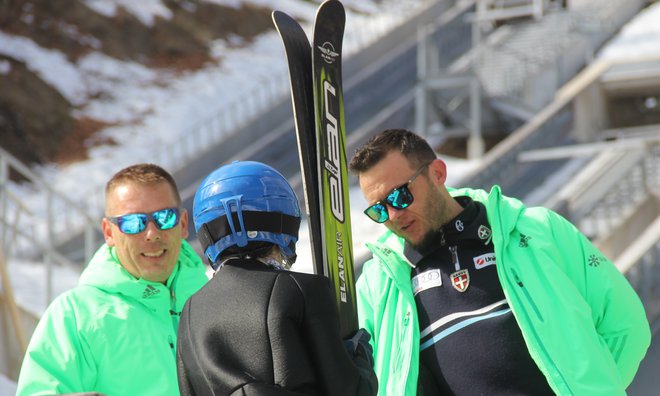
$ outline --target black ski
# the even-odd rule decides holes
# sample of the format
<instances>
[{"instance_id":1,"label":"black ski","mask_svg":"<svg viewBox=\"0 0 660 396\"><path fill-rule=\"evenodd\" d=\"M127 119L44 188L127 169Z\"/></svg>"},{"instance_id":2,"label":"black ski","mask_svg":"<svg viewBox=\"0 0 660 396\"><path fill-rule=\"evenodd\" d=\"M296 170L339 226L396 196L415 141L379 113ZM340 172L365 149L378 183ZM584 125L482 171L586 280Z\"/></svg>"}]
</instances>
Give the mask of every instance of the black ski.
<instances>
[{"instance_id":1,"label":"black ski","mask_svg":"<svg viewBox=\"0 0 660 396\"><path fill-rule=\"evenodd\" d=\"M272 15L273 21L282 39L284 46L289 69L293 110L299 156L301 165L301 173L303 184L305 205L308 222L314 272L318 274L324 274L324 266L321 231L321 215L320 211L316 147L314 112L313 82L311 65L312 59L309 40L300 25L288 15L279 11L274 11Z\"/></svg>"},{"instance_id":2,"label":"black ski","mask_svg":"<svg viewBox=\"0 0 660 396\"><path fill-rule=\"evenodd\" d=\"M342 336L350 336L358 327L355 288L346 149L345 126L341 72L341 52L346 13L338 0L328 0L321 5L316 16L314 28L314 44L311 52L308 38L297 22L287 15L279 11L273 11L273 21L283 41L289 68L295 124L303 178L306 206L309 223L315 273L327 276L333 285L339 310Z\"/></svg>"}]
</instances>

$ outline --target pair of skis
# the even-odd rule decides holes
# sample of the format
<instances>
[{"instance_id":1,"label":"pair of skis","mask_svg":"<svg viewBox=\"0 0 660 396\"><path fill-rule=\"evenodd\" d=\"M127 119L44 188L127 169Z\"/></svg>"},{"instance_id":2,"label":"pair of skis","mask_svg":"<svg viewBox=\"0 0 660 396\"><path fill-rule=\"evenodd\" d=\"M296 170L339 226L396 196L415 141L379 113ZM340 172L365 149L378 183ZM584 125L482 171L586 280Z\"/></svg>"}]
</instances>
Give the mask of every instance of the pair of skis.
<instances>
[{"instance_id":1,"label":"pair of skis","mask_svg":"<svg viewBox=\"0 0 660 396\"><path fill-rule=\"evenodd\" d=\"M358 329L350 213L345 127L341 67L342 40L345 26L345 11L339 0L326 0L318 9L315 19L312 46L300 25L290 16L280 11L274 11L272 17L283 42L289 69L295 126L300 159L315 273L328 276L334 288L339 313L342 336L349 336Z\"/></svg>"}]
</instances>

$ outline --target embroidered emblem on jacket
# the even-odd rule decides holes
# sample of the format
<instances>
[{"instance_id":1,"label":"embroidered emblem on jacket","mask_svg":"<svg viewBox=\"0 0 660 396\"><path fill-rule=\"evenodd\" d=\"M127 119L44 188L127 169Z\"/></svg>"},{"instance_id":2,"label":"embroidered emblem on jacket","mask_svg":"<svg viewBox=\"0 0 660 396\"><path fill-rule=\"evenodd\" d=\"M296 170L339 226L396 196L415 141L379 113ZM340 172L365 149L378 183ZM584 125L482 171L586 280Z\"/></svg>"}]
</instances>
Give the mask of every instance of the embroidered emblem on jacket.
<instances>
[{"instance_id":1,"label":"embroidered emblem on jacket","mask_svg":"<svg viewBox=\"0 0 660 396\"><path fill-rule=\"evenodd\" d=\"M467 269L462 269L455 272L450 275L452 282L453 287L460 292L464 292L468 289L470 279L469 274Z\"/></svg>"},{"instance_id":2,"label":"embroidered emblem on jacket","mask_svg":"<svg viewBox=\"0 0 660 396\"><path fill-rule=\"evenodd\" d=\"M478 233L478 237L482 240L484 240L484 244L486 245L490 242L492 235L492 231L487 227L483 225L480 225L477 232Z\"/></svg>"},{"instance_id":3,"label":"embroidered emblem on jacket","mask_svg":"<svg viewBox=\"0 0 660 396\"><path fill-rule=\"evenodd\" d=\"M142 297L143 298L147 298L154 295L159 293L160 291L151 285L147 285L144 290Z\"/></svg>"},{"instance_id":4,"label":"embroidered emblem on jacket","mask_svg":"<svg viewBox=\"0 0 660 396\"><path fill-rule=\"evenodd\" d=\"M588 259L588 265L593 266L591 267L596 267L600 265L602 261L605 261L605 258L601 256L599 256L595 254L591 254Z\"/></svg>"},{"instance_id":5,"label":"embroidered emblem on jacket","mask_svg":"<svg viewBox=\"0 0 660 396\"><path fill-rule=\"evenodd\" d=\"M520 234L520 236L519 247L524 248L528 247L529 246L528 242L532 237L524 235L525 234Z\"/></svg>"}]
</instances>

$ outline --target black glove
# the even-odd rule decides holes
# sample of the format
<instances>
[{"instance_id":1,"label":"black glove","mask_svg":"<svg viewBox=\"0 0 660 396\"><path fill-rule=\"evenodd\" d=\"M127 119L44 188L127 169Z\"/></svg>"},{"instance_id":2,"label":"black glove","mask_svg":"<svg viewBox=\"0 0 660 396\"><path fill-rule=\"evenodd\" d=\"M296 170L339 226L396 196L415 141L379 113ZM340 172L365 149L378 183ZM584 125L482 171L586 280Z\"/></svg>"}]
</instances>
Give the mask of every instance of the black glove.
<instances>
[{"instance_id":1,"label":"black glove","mask_svg":"<svg viewBox=\"0 0 660 396\"><path fill-rule=\"evenodd\" d=\"M361 328L351 337L344 340L344 344L349 353L354 359L365 360L368 364L369 369L374 367L373 349L369 342L371 336L365 329Z\"/></svg>"}]
</instances>

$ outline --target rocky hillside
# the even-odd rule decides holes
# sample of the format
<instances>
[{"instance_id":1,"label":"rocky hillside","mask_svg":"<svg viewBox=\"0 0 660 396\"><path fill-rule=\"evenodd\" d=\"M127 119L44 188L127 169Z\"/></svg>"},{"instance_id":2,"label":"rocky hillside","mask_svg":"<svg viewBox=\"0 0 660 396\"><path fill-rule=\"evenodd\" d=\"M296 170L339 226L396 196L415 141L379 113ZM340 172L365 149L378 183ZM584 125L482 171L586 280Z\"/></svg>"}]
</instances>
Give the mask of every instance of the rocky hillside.
<instances>
[{"instance_id":1,"label":"rocky hillside","mask_svg":"<svg viewBox=\"0 0 660 396\"><path fill-rule=\"evenodd\" d=\"M149 22L118 6L110 16L90 6L90 0L1 0L0 5L0 34L22 37L31 40L39 47L60 52L73 64L92 52L99 52L121 61L138 63L151 69L166 70L173 76L199 69L212 62L222 62L222 56L212 56L210 43L220 38L239 46L246 45L257 35L271 28L270 9L248 4L232 7L224 6L210 2L179 0L161 0L160 5L168 17L156 16ZM5 55L0 47L0 146L27 164L41 164L49 162L67 163L87 158L86 149L99 144L113 144L106 138L95 137L95 132L110 125L106 122L83 115L78 111L90 101L108 99L109 93L98 89L81 102L73 103L19 59Z\"/></svg>"}]
</instances>

